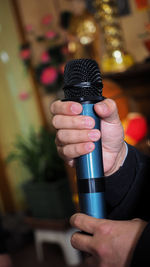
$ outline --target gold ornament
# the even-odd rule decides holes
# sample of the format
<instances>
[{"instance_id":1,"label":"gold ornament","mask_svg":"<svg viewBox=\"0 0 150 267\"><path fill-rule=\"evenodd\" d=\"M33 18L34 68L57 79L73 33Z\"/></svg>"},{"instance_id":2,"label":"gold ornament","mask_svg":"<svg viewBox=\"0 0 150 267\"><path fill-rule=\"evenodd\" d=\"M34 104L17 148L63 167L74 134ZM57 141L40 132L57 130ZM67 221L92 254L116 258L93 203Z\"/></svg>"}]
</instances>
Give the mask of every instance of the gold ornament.
<instances>
[{"instance_id":1,"label":"gold ornament","mask_svg":"<svg viewBox=\"0 0 150 267\"><path fill-rule=\"evenodd\" d=\"M89 58L93 58L96 60L100 57L99 40L99 28L94 17L86 11L81 15L76 16L78 15L72 17L69 29L70 39L68 46L68 48L71 53L72 58L82 58L84 57Z\"/></svg>"},{"instance_id":2,"label":"gold ornament","mask_svg":"<svg viewBox=\"0 0 150 267\"><path fill-rule=\"evenodd\" d=\"M123 71L129 67L134 64L134 62L132 56L125 52L124 46L124 42L122 34L122 30L119 23L118 14L118 10L117 5L115 0L93 0L96 12L95 16L99 22L101 28L104 35L104 40L106 52L101 61L101 68L103 72L110 72Z\"/></svg>"}]
</instances>

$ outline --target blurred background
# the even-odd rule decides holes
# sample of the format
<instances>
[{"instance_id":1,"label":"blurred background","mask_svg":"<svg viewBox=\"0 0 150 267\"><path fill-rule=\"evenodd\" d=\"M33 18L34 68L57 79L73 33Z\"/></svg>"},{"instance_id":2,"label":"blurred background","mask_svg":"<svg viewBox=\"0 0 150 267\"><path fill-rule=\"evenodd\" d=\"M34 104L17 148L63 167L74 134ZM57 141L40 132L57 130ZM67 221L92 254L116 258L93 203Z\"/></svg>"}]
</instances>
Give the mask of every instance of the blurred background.
<instances>
[{"instance_id":1,"label":"blurred background","mask_svg":"<svg viewBox=\"0 0 150 267\"><path fill-rule=\"evenodd\" d=\"M150 140L149 136L150 120L150 0L44 0L40 1L32 0L0 0L0 216L3 227L3 239L7 250L11 257L13 266L17 267L32 266L84 266L83 255L77 253L71 246L69 241L73 230L69 225L68 219L74 212L79 211L75 171L65 166L58 156L54 142L55 132L51 124L51 115L49 109L51 102L57 99L62 99L63 76L64 66L68 60L76 58L92 58L98 62L102 75L104 84L103 95L112 98L116 101L125 132L125 140L130 144L135 146L145 154L150 155Z\"/></svg>"}]
</instances>

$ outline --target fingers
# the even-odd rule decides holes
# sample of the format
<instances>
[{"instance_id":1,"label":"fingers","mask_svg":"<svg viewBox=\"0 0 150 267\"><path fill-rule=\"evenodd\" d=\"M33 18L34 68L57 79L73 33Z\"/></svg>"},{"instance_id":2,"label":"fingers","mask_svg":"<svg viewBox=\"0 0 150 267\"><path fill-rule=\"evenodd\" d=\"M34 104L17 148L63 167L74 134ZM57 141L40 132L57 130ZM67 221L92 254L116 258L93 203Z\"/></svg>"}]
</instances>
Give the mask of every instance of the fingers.
<instances>
[{"instance_id":1,"label":"fingers","mask_svg":"<svg viewBox=\"0 0 150 267\"><path fill-rule=\"evenodd\" d=\"M77 130L63 129L58 131L56 135L56 145L61 145L71 144L87 142L93 141L94 142L99 140L100 136L100 131L96 129L88 130Z\"/></svg>"},{"instance_id":2,"label":"fingers","mask_svg":"<svg viewBox=\"0 0 150 267\"><path fill-rule=\"evenodd\" d=\"M81 116L83 115L75 116L69 116L59 115L55 115L53 118L52 122L53 126L57 129L92 129L94 127L95 123L94 119L88 116Z\"/></svg>"},{"instance_id":3,"label":"fingers","mask_svg":"<svg viewBox=\"0 0 150 267\"><path fill-rule=\"evenodd\" d=\"M77 213L75 214L70 218L70 222L72 226L79 229L80 230L90 234L94 234L94 233L96 229L97 224L100 220L84 214L80 213Z\"/></svg>"},{"instance_id":4,"label":"fingers","mask_svg":"<svg viewBox=\"0 0 150 267\"><path fill-rule=\"evenodd\" d=\"M76 115L81 113L82 111L82 105L79 103L70 101L64 102L63 102L59 100L54 102L53 102L50 109L51 109L52 114L55 115L59 114L64 115Z\"/></svg>"},{"instance_id":5,"label":"fingers","mask_svg":"<svg viewBox=\"0 0 150 267\"><path fill-rule=\"evenodd\" d=\"M74 162L72 162L72 159L91 152L94 150L95 146L94 142L100 139L100 131L96 129L90 130L91 131L85 130L68 130L64 129L66 130L58 130L57 134L56 135L56 140L55 140L57 147L58 152L61 157L66 161L67 161L70 166L74 166Z\"/></svg>"},{"instance_id":6,"label":"fingers","mask_svg":"<svg viewBox=\"0 0 150 267\"><path fill-rule=\"evenodd\" d=\"M113 100L109 99L105 99L105 100L100 102L96 104L95 105L95 110L99 117L103 118L106 121L110 123L118 123L120 121L117 108L116 104Z\"/></svg>"},{"instance_id":7,"label":"fingers","mask_svg":"<svg viewBox=\"0 0 150 267\"><path fill-rule=\"evenodd\" d=\"M60 156L66 161L70 161L72 159L80 156L91 152L93 151L95 147L94 143L90 142L86 142L88 143L83 143L73 144L62 146L57 146L57 149Z\"/></svg>"},{"instance_id":8,"label":"fingers","mask_svg":"<svg viewBox=\"0 0 150 267\"><path fill-rule=\"evenodd\" d=\"M55 115L52 122L54 127L57 129L65 128L68 129L87 129L87 128L91 129L93 128L95 124L94 119L88 116L81 116L83 115L77 116L81 113L82 109L82 105L79 103L68 101L69 102L55 101L51 106L51 112ZM99 117L110 123L117 123L120 121L118 113L116 104L113 100L109 99L105 99L105 100L95 104L94 108Z\"/></svg>"},{"instance_id":9,"label":"fingers","mask_svg":"<svg viewBox=\"0 0 150 267\"><path fill-rule=\"evenodd\" d=\"M81 251L87 252L90 253L91 251L91 246L92 236L91 236L77 232L73 234L71 239L71 243L73 247Z\"/></svg>"}]
</instances>

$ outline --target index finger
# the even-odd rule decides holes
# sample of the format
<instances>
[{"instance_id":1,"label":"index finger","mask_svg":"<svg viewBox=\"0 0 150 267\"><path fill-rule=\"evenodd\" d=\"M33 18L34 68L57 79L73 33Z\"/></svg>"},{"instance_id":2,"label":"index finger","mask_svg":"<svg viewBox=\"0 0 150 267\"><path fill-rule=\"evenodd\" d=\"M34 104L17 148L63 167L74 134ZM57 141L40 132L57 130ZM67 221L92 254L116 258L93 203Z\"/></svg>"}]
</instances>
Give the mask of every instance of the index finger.
<instances>
[{"instance_id":1,"label":"index finger","mask_svg":"<svg viewBox=\"0 0 150 267\"><path fill-rule=\"evenodd\" d=\"M81 213L77 213L75 214L70 218L70 222L72 226L82 231L90 234L94 234L95 230L96 230L96 226L99 220L99 219L92 217Z\"/></svg>"},{"instance_id":2,"label":"index finger","mask_svg":"<svg viewBox=\"0 0 150 267\"><path fill-rule=\"evenodd\" d=\"M81 104L76 102L70 101L63 102L63 101L58 100L54 102L51 105L50 109L52 114L55 115L59 114L60 115L77 115L81 113L82 111L82 106Z\"/></svg>"}]
</instances>

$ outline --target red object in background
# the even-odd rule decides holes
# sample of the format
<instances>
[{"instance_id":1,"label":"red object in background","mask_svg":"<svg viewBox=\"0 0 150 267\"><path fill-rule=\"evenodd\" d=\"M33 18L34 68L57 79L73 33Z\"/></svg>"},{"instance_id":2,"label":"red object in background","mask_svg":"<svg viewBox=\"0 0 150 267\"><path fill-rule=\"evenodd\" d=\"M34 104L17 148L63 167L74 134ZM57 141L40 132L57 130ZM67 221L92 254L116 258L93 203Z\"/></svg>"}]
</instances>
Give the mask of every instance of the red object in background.
<instances>
[{"instance_id":1,"label":"red object in background","mask_svg":"<svg viewBox=\"0 0 150 267\"><path fill-rule=\"evenodd\" d=\"M20 53L20 57L24 60L28 60L30 58L31 54L31 52L29 48L24 48L26 49L22 49Z\"/></svg>"},{"instance_id":2,"label":"red object in background","mask_svg":"<svg viewBox=\"0 0 150 267\"><path fill-rule=\"evenodd\" d=\"M28 99L30 95L29 94L28 92L24 91L21 92L21 94L20 92L18 96L21 101L24 101Z\"/></svg>"},{"instance_id":3,"label":"red object in background","mask_svg":"<svg viewBox=\"0 0 150 267\"><path fill-rule=\"evenodd\" d=\"M48 39L54 39L52 38L56 37L56 33L53 31L48 31L47 33L46 31L45 37Z\"/></svg>"},{"instance_id":4,"label":"red object in background","mask_svg":"<svg viewBox=\"0 0 150 267\"><path fill-rule=\"evenodd\" d=\"M48 85L46 86L53 84L56 80L58 76L57 70L55 68L51 67L48 67L44 69L42 73L40 78L41 82L43 85Z\"/></svg>"},{"instance_id":5,"label":"red object in background","mask_svg":"<svg viewBox=\"0 0 150 267\"><path fill-rule=\"evenodd\" d=\"M145 118L145 117L140 114L136 113L129 113L127 117L123 122L124 129L125 135L125 141L128 141L126 142L132 145L135 145L144 138L146 137L148 129L147 122Z\"/></svg>"},{"instance_id":6,"label":"red object in background","mask_svg":"<svg viewBox=\"0 0 150 267\"><path fill-rule=\"evenodd\" d=\"M29 24L25 26L26 32L28 32L28 33L33 31L33 26L30 24Z\"/></svg>"},{"instance_id":7,"label":"red object in background","mask_svg":"<svg viewBox=\"0 0 150 267\"><path fill-rule=\"evenodd\" d=\"M41 59L42 63L46 63L50 62L51 59L48 53L49 52L43 52L41 56Z\"/></svg>"},{"instance_id":8,"label":"red object in background","mask_svg":"<svg viewBox=\"0 0 150 267\"><path fill-rule=\"evenodd\" d=\"M137 8L140 10L144 9L149 7L149 3L148 0L135 0Z\"/></svg>"},{"instance_id":9,"label":"red object in background","mask_svg":"<svg viewBox=\"0 0 150 267\"><path fill-rule=\"evenodd\" d=\"M52 15L50 14L45 15L42 19L42 24L47 25L51 23L52 19Z\"/></svg>"},{"instance_id":10,"label":"red object in background","mask_svg":"<svg viewBox=\"0 0 150 267\"><path fill-rule=\"evenodd\" d=\"M150 39L146 40L145 39L144 44L147 49L149 53L150 51Z\"/></svg>"}]
</instances>

